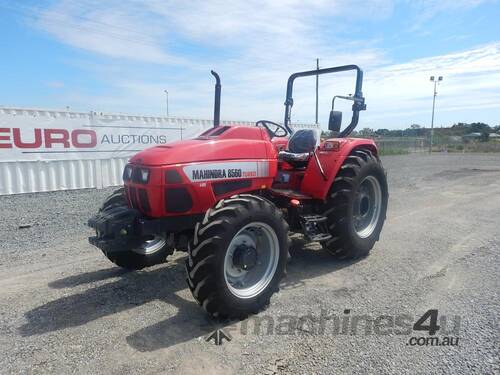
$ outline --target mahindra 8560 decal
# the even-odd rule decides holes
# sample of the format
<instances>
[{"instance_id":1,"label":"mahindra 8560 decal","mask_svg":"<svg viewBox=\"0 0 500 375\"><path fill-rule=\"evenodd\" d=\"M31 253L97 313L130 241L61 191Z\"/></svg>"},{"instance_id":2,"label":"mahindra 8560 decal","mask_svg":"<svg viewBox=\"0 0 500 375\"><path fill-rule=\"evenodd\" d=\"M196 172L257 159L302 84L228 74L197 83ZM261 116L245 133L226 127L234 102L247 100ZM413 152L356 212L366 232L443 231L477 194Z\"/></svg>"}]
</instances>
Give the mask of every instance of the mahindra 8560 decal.
<instances>
[{"instance_id":1,"label":"mahindra 8560 decal","mask_svg":"<svg viewBox=\"0 0 500 375\"><path fill-rule=\"evenodd\" d=\"M269 161L241 161L239 162L226 162L202 163L193 165L189 165L183 168L183 170L187 177L193 182L207 181L211 180L230 179L261 177L267 177L269 174Z\"/></svg>"}]
</instances>

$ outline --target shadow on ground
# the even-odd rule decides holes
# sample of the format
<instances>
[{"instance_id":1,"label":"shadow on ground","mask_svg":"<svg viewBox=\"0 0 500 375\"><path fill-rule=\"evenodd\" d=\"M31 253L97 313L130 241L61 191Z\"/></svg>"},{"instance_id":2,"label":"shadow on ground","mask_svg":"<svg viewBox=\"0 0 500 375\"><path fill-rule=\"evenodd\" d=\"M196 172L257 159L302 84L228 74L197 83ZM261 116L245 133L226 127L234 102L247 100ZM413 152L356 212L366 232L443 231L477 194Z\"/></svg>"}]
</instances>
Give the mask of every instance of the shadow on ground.
<instances>
[{"instance_id":1,"label":"shadow on ground","mask_svg":"<svg viewBox=\"0 0 500 375\"><path fill-rule=\"evenodd\" d=\"M99 286L49 302L25 313L27 323L20 327L19 331L22 336L31 336L83 325L103 317L128 310L155 300L161 300L178 308L176 314L162 321L139 330L126 338L129 345L141 352L151 351L172 346L207 334L224 325L209 319L203 310L191 299L186 300L175 293L186 288L183 262L184 257L172 262L143 271L128 272L115 267L63 278L49 283L52 288L70 288L111 279L115 280ZM319 250L317 245L307 243L299 237L293 240L290 252L292 257L288 265L288 275L282 283L281 290L304 286L305 280L338 270L354 263L353 261L334 260L329 254Z\"/></svg>"}]
</instances>

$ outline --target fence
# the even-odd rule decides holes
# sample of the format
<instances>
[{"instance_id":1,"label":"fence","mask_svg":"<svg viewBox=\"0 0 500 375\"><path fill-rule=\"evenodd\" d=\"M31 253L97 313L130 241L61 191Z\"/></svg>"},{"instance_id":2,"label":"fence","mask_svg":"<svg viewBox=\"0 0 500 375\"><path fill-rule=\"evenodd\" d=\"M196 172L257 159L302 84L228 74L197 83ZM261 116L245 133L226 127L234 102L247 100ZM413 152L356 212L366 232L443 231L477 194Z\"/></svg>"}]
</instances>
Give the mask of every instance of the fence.
<instances>
[{"instance_id":1,"label":"fence","mask_svg":"<svg viewBox=\"0 0 500 375\"><path fill-rule=\"evenodd\" d=\"M375 141L377 144L382 155L422 152L428 151L429 143L428 139L421 137L388 137L384 138L375 138Z\"/></svg>"},{"instance_id":2,"label":"fence","mask_svg":"<svg viewBox=\"0 0 500 375\"><path fill-rule=\"evenodd\" d=\"M492 138L488 141L484 142L479 139L469 140L460 136L451 136L435 135L433 138L433 144L432 151L435 152L496 152L500 152L500 140L497 138ZM374 139L378 146L381 153L387 155L396 154L429 152L429 143L430 141L428 137L381 137Z\"/></svg>"},{"instance_id":3,"label":"fence","mask_svg":"<svg viewBox=\"0 0 500 375\"><path fill-rule=\"evenodd\" d=\"M0 106L0 195L33 192L88 188L99 188L121 184L121 175L128 158L144 148L177 140L191 138L213 125L212 120L144 116L45 110L41 109L7 108ZM223 121L222 124L254 126L255 122L241 121ZM296 128L314 128L316 125L296 124Z\"/></svg>"}]
</instances>

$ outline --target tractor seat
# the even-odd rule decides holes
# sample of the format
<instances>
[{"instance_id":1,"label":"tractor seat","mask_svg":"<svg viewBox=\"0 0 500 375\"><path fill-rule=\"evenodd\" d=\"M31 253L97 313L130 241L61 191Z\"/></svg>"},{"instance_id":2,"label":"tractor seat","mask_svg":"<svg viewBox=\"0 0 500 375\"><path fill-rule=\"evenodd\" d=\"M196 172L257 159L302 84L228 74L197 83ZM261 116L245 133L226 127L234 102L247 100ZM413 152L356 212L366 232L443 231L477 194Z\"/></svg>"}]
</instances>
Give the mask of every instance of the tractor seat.
<instances>
[{"instance_id":1,"label":"tractor seat","mask_svg":"<svg viewBox=\"0 0 500 375\"><path fill-rule=\"evenodd\" d=\"M288 163L297 168L306 167L310 158L312 153L319 144L320 138L317 129L300 129L293 133L288 142L286 150L279 152L278 158Z\"/></svg>"}]
</instances>

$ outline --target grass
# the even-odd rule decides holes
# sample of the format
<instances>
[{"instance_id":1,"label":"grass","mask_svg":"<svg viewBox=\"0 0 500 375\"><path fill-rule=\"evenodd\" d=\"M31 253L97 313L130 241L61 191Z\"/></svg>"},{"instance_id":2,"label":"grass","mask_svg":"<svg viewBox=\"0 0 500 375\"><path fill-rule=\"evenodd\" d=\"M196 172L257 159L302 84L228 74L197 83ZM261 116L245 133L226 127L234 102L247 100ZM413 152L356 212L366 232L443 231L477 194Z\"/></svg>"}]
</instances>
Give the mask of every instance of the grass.
<instances>
[{"instance_id":1,"label":"grass","mask_svg":"<svg viewBox=\"0 0 500 375\"><path fill-rule=\"evenodd\" d=\"M385 149L381 148L383 149L379 149L379 153L381 156L394 155L399 155L408 154L410 153L409 149L405 148L389 148Z\"/></svg>"}]
</instances>

